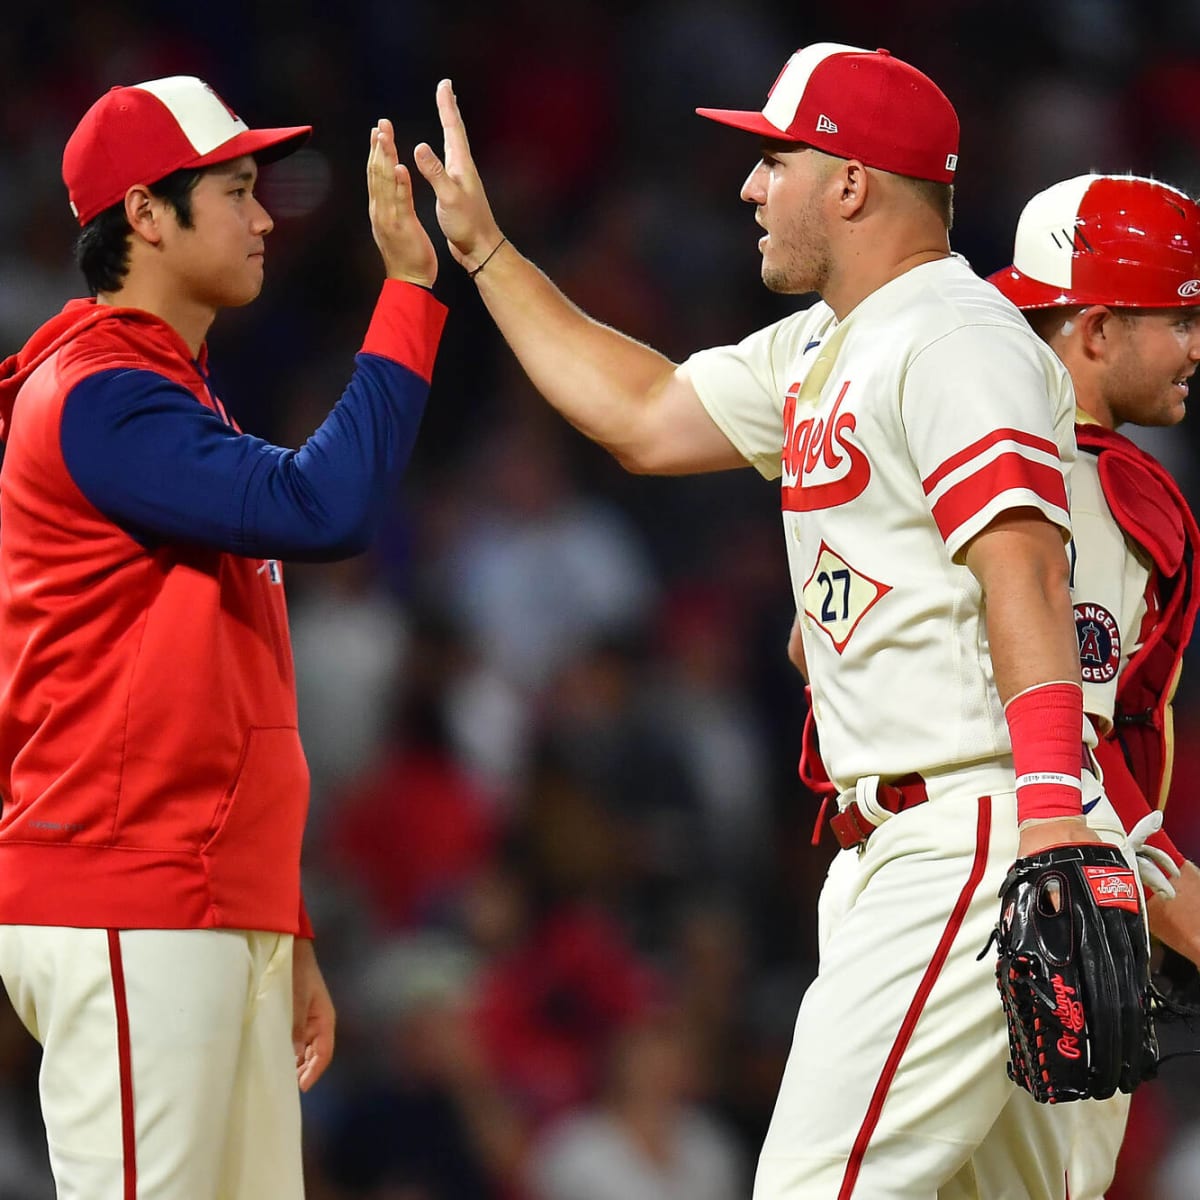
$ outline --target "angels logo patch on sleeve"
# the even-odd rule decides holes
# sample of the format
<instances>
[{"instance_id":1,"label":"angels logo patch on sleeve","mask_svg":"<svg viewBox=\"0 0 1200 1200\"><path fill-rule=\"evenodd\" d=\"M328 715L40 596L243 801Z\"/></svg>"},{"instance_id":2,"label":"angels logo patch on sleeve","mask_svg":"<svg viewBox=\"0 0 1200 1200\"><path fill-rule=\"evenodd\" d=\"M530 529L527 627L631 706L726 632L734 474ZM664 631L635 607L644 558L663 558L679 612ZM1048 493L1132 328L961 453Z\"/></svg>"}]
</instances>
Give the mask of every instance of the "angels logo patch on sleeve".
<instances>
[{"instance_id":1,"label":"angels logo patch on sleeve","mask_svg":"<svg viewBox=\"0 0 1200 1200\"><path fill-rule=\"evenodd\" d=\"M1086 683L1103 684L1112 681L1117 675L1121 658L1121 648L1119 627L1114 617L1102 606L1088 603L1074 605L1074 614L1079 651L1082 681Z\"/></svg>"}]
</instances>

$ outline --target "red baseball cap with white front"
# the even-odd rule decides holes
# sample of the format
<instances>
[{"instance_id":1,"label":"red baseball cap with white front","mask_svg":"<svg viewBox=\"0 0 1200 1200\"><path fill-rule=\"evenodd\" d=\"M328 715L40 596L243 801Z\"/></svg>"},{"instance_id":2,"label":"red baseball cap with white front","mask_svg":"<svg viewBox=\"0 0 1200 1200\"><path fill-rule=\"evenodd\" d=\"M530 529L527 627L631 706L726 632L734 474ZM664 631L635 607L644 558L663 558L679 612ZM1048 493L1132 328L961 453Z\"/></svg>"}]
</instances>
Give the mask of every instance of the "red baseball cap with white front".
<instances>
[{"instance_id":1,"label":"red baseball cap with white front","mask_svg":"<svg viewBox=\"0 0 1200 1200\"><path fill-rule=\"evenodd\" d=\"M1088 174L1057 183L1034 196L1026 205L1017 224L1013 265L988 277L1019 309L1030 310L1077 304L1122 307L1161 308L1200 305L1200 206L1185 193L1158 181L1137 176Z\"/></svg>"},{"instance_id":2,"label":"red baseball cap with white front","mask_svg":"<svg viewBox=\"0 0 1200 1200\"><path fill-rule=\"evenodd\" d=\"M951 102L929 77L882 49L873 51L836 43L814 43L793 53L777 79L761 112L698 108L698 115L771 139L805 144L840 158L857 159L870 167L909 177L950 184L954 180L958 157L959 121Z\"/></svg>"},{"instance_id":3,"label":"red baseball cap with white front","mask_svg":"<svg viewBox=\"0 0 1200 1200\"><path fill-rule=\"evenodd\" d=\"M155 183L177 170L210 166L249 154L261 162L275 161L298 149L311 133L311 126L251 130L205 82L193 76L174 76L111 89L88 110L68 140L63 155L62 171L73 213L81 226L121 199L132 185Z\"/></svg>"}]
</instances>

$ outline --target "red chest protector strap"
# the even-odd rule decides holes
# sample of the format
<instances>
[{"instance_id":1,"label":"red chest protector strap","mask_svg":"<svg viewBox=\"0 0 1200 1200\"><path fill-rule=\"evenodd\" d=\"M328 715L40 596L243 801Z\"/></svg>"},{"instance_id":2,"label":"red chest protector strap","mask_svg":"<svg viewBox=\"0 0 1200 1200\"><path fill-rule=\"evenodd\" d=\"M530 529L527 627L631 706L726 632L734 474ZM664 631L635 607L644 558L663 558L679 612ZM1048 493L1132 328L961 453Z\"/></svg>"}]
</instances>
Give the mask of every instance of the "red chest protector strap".
<instances>
[{"instance_id":1,"label":"red chest protector strap","mask_svg":"<svg viewBox=\"0 0 1200 1200\"><path fill-rule=\"evenodd\" d=\"M1145 642L1128 661L1118 683L1113 729L1134 780L1151 807L1163 807L1169 789L1173 753L1170 704L1178 678L1183 652L1190 638L1200 604L1200 595L1194 585L1193 564L1200 542L1200 529L1177 485L1162 465L1124 436L1097 425L1076 425L1078 446L1098 456L1099 479L1107 502L1122 531L1150 557L1159 577L1162 612Z\"/></svg>"},{"instance_id":2,"label":"red chest protector strap","mask_svg":"<svg viewBox=\"0 0 1200 1200\"><path fill-rule=\"evenodd\" d=\"M838 789L828 777L820 752L817 727L813 710L811 685L805 685L807 708L802 737L802 745L798 771L801 782L821 801L814 827L811 842L812 846L818 846L829 807L838 794Z\"/></svg>"}]
</instances>

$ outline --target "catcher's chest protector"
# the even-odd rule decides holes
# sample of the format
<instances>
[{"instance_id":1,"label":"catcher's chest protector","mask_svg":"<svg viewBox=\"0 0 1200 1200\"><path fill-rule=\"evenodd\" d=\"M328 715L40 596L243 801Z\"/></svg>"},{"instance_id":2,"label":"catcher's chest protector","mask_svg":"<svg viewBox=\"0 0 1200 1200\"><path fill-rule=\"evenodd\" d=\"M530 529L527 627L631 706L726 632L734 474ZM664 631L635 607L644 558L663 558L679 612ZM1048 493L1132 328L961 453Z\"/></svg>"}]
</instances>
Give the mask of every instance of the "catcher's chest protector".
<instances>
[{"instance_id":1,"label":"catcher's chest protector","mask_svg":"<svg viewBox=\"0 0 1200 1200\"><path fill-rule=\"evenodd\" d=\"M1173 754L1169 708L1183 655L1200 609L1200 591L1194 587L1193 564L1200 542L1200 529L1176 483L1161 465L1124 436L1099 425L1076 425L1078 446L1098 456L1098 477L1109 507L1123 532L1150 556L1159 580L1162 609L1153 631L1125 667L1119 680L1114 713L1115 734L1138 788L1153 808L1165 803Z\"/></svg>"}]
</instances>

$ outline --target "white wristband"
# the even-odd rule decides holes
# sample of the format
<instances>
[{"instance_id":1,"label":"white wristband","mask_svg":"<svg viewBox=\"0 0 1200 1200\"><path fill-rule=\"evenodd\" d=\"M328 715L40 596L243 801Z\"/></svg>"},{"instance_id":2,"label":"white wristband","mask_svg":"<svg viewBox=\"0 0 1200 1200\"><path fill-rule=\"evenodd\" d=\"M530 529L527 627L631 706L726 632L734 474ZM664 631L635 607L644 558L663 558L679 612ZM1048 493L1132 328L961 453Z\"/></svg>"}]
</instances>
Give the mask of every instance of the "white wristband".
<instances>
[{"instance_id":1,"label":"white wristband","mask_svg":"<svg viewBox=\"0 0 1200 1200\"><path fill-rule=\"evenodd\" d=\"M1057 772L1032 772L1017 777L1015 784L1016 789L1036 785L1056 785L1073 787L1074 789L1082 791L1081 778Z\"/></svg>"}]
</instances>

